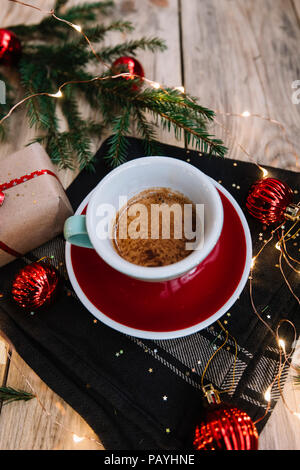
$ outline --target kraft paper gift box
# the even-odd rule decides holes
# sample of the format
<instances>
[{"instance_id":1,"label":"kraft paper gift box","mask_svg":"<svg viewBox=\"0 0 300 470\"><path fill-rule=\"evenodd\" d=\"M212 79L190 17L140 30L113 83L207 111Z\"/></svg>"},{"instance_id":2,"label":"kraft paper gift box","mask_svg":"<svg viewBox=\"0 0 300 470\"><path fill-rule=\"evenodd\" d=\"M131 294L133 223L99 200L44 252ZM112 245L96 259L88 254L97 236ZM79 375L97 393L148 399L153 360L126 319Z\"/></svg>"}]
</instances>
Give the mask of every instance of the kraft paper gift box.
<instances>
[{"instance_id":1,"label":"kraft paper gift box","mask_svg":"<svg viewBox=\"0 0 300 470\"><path fill-rule=\"evenodd\" d=\"M17 256L24 255L53 238L62 232L65 220L74 213L64 190L57 176L55 168L46 152L40 144L35 143L3 159L0 158L0 195L5 198L0 208L0 267L14 260Z\"/></svg>"}]
</instances>

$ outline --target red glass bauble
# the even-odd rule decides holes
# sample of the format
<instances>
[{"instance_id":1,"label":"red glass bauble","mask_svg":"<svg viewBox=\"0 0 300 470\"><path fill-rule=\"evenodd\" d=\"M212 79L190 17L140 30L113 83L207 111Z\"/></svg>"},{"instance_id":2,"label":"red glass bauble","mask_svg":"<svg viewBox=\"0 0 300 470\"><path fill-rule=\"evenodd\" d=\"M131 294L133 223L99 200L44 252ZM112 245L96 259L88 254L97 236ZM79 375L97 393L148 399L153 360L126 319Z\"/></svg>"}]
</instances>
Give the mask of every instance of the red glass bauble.
<instances>
[{"instance_id":1,"label":"red glass bauble","mask_svg":"<svg viewBox=\"0 0 300 470\"><path fill-rule=\"evenodd\" d=\"M246 206L250 214L254 217L260 220L264 224L268 225L282 222L287 216L286 211L293 199L293 192L288 185L274 178L267 178L258 181L251 186L247 199Z\"/></svg>"},{"instance_id":2,"label":"red glass bauble","mask_svg":"<svg viewBox=\"0 0 300 470\"><path fill-rule=\"evenodd\" d=\"M0 29L0 65L15 65L19 59L21 55L21 45L20 41L15 34L11 31L4 29Z\"/></svg>"},{"instance_id":3,"label":"red glass bauble","mask_svg":"<svg viewBox=\"0 0 300 470\"><path fill-rule=\"evenodd\" d=\"M36 310L47 305L52 301L57 289L59 281L59 273L54 267L47 263L43 262L35 262L29 265L28 265L21 269L15 278L12 288L12 294L13 298L21 308Z\"/></svg>"},{"instance_id":4,"label":"red glass bauble","mask_svg":"<svg viewBox=\"0 0 300 470\"><path fill-rule=\"evenodd\" d=\"M132 85L134 90L138 89L142 83L142 79L145 76L143 67L137 59L133 57L123 56L114 61L112 65L112 70L114 74L125 73L130 73L133 77L123 77L127 80L136 78L141 77L139 85Z\"/></svg>"},{"instance_id":5,"label":"red glass bauble","mask_svg":"<svg viewBox=\"0 0 300 470\"><path fill-rule=\"evenodd\" d=\"M195 435L193 444L196 450L258 450L258 432L250 417L245 412L238 409L222 403L219 405L210 405L206 413L206 420L196 427Z\"/></svg>"}]
</instances>

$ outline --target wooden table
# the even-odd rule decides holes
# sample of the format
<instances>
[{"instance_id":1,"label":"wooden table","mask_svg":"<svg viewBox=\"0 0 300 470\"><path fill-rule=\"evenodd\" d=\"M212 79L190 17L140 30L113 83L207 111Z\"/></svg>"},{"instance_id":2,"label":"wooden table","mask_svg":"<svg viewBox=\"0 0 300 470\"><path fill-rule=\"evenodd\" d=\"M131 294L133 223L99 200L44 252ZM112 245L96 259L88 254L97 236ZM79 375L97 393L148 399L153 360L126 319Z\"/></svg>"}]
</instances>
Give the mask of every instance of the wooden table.
<instances>
[{"instance_id":1,"label":"wooden table","mask_svg":"<svg viewBox=\"0 0 300 470\"><path fill-rule=\"evenodd\" d=\"M166 39L168 51L162 54L141 53L139 57L149 78L169 86L184 86L187 91L200 98L202 104L221 112L241 114L245 111L270 117L283 123L286 129L286 135L279 126L261 118L225 116L219 113L213 131L230 146L229 158L250 159L241 149L245 148L250 155L261 163L300 171L291 144L300 151L300 105L292 104L292 82L300 79L299 59L300 29L300 0L117 0L113 16L132 21L137 29L131 36L156 35ZM42 382L12 349L12 362L7 361L3 350L5 342L3 338L0 342L0 383L17 388L29 390L28 381L33 386L41 401L51 413L51 417L47 416L36 399L26 403L12 403L0 409L0 449L100 449L103 447L88 439L78 442L72 433L97 439L93 432L80 416ZM300 420L290 414L280 399L260 438L260 449L300 449ZM19 149L31 139L34 133L22 116L23 110L11 118L11 136L8 142L1 145L1 157ZM39 22L41 14L37 11L2 0L0 14L1 28L21 22ZM285 399L292 410L300 412L300 391L295 390L290 376L284 389ZM61 172L62 183L67 187L76 174L69 172ZM159 139L169 143L175 144L174 137L159 130ZM51 8L53 0L31 1L42 8ZM113 33L108 41L114 42L122 40L125 36ZM82 113L86 115L90 112L83 106ZM101 143L95 142L95 148ZM72 0L73 4L81 2Z\"/></svg>"}]
</instances>

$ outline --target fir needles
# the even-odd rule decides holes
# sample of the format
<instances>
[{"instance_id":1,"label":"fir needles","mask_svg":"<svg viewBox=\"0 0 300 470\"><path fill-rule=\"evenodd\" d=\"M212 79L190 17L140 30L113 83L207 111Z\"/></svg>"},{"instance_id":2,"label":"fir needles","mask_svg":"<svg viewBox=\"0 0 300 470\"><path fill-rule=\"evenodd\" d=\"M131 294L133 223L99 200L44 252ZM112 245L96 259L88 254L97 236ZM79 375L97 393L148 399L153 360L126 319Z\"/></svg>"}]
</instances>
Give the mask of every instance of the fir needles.
<instances>
[{"instance_id":1,"label":"fir needles","mask_svg":"<svg viewBox=\"0 0 300 470\"><path fill-rule=\"evenodd\" d=\"M112 135L107 157L113 167L126 160L127 145L126 136L132 132L145 140L145 154L159 153L155 139L156 126L161 126L174 134L179 140L184 136L186 143L203 152L224 156L227 150L223 143L209 134L207 127L214 117L214 113L198 104L196 99L177 89L164 89L150 80L145 79L142 87L134 85L140 82L140 77L114 79L111 63L120 56L134 56L140 50L147 50L155 53L166 49L164 41L156 37L150 38L143 37L138 40L128 40L110 47L103 45L103 40L110 31L130 32L134 28L128 21L114 21L106 25L99 23L99 15L107 14L113 6L113 2L109 1L86 3L67 8L67 0L57 0L53 10L39 24L29 25L19 25L9 28L20 38L22 45L22 56L18 65L21 83L25 91L25 96L30 97L26 102L29 124L40 130L40 135L34 140L43 144L54 162L65 168L78 168L92 167L92 142L95 137L101 138L103 129L111 129ZM86 119L80 112L79 105L81 99L86 101L92 109L97 111L97 120ZM7 105L0 110L0 120L14 105L14 89L7 87ZM98 80L93 80L93 75L89 72L90 66L98 60L103 71ZM57 89L65 82L72 82L64 87L63 94L59 100L55 99ZM62 130L59 113L62 113L66 129ZM149 122L150 115L153 122Z\"/></svg>"},{"instance_id":2,"label":"fir needles","mask_svg":"<svg viewBox=\"0 0 300 470\"><path fill-rule=\"evenodd\" d=\"M3 402L3 404L7 404L16 401L28 401L36 397L32 394L24 391L20 391L12 388L10 387L0 387L0 402Z\"/></svg>"}]
</instances>

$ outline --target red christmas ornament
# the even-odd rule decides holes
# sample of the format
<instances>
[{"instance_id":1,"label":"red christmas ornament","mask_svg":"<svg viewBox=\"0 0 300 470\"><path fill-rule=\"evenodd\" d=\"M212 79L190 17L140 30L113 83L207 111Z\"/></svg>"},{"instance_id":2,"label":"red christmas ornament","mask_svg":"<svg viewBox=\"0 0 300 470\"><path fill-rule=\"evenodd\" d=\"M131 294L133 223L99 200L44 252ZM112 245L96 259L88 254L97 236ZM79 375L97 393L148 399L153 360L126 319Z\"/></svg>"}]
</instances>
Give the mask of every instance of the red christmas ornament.
<instances>
[{"instance_id":1,"label":"red christmas ornament","mask_svg":"<svg viewBox=\"0 0 300 470\"><path fill-rule=\"evenodd\" d=\"M196 450L258 450L258 432L250 417L243 411L233 406L221 403L218 395L211 385L204 388L206 397L210 404L206 412L206 420L196 427L193 445Z\"/></svg>"},{"instance_id":2,"label":"red christmas ornament","mask_svg":"<svg viewBox=\"0 0 300 470\"><path fill-rule=\"evenodd\" d=\"M19 40L15 34L11 31L4 29L0 29L0 65L15 65L19 59L21 54L21 44Z\"/></svg>"},{"instance_id":3,"label":"red christmas ornament","mask_svg":"<svg viewBox=\"0 0 300 470\"><path fill-rule=\"evenodd\" d=\"M293 192L288 185L274 178L267 178L258 181L251 186L247 199L246 206L250 214L254 217L260 220L264 224L269 225L282 222L285 219L295 220L300 217L300 205L292 204L293 196Z\"/></svg>"},{"instance_id":4,"label":"red christmas ornament","mask_svg":"<svg viewBox=\"0 0 300 470\"><path fill-rule=\"evenodd\" d=\"M0 206L2 206L5 198L5 194L0 190Z\"/></svg>"},{"instance_id":5,"label":"red christmas ornament","mask_svg":"<svg viewBox=\"0 0 300 470\"><path fill-rule=\"evenodd\" d=\"M52 301L57 289L59 281L59 275L57 270L49 264L44 262L35 262L26 266L19 271L13 283L12 290L12 294L13 298L21 308L36 310L47 305Z\"/></svg>"},{"instance_id":6,"label":"red christmas ornament","mask_svg":"<svg viewBox=\"0 0 300 470\"><path fill-rule=\"evenodd\" d=\"M133 76L123 77L127 80L134 79L138 77L142 77L141 78L139 85L133 85L132 88L134 90L138 90L142 84L142 80L145 76L143 68L139 61L136 58L127 56L122 56L115 61L112 65L112 70L114 74L125 73L129 73Z\"/></svg>"}]
</instances>

